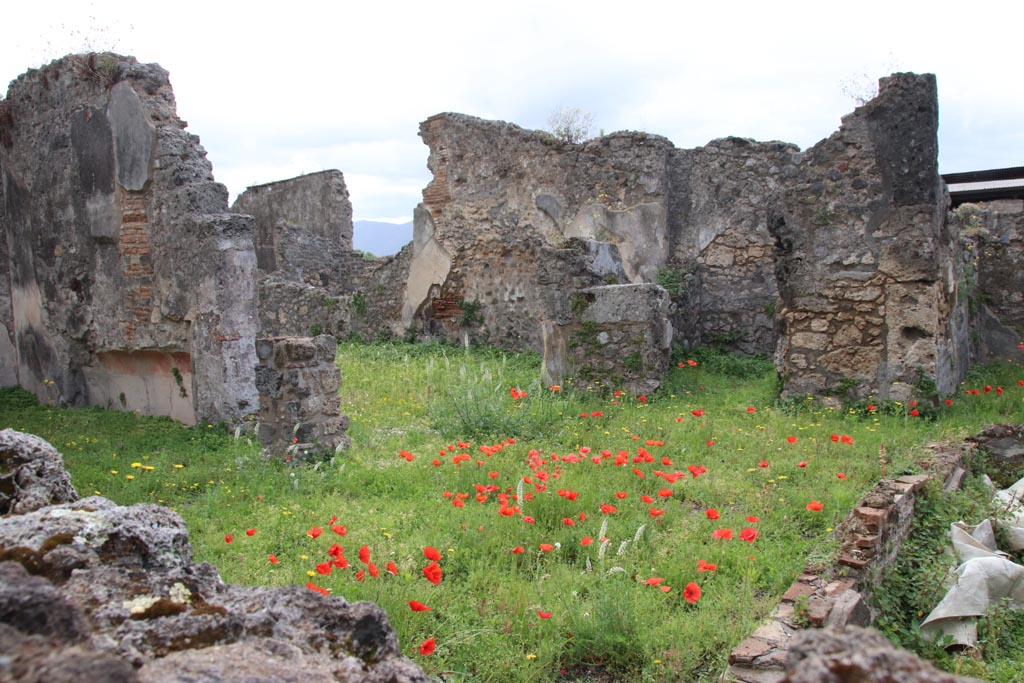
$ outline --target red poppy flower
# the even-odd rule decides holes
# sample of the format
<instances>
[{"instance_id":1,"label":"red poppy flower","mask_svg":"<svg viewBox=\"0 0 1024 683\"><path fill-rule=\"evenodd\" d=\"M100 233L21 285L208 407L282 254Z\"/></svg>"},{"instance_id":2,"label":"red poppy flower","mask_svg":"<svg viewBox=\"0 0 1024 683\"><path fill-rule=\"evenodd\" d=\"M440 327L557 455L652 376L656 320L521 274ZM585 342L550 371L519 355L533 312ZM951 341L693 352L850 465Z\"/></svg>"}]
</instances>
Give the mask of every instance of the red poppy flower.
<instances>
[{"instance_id":1,"label":"red poppy flower","mask_svg":"<svg viewBox=\"0 0 1024 683\"><path fill-rule=\"evenodd\" d=\"M637 468L633 468L633 472L638 478L642 479L646 478L644 474L641 470Z\"/></svg>"},{"instance_id":2,"label":"red poppy flower","mask_svg":"<svg viewBox=\"0 0 1024 683\"><path fill-rule=\"evenodd\" d=\"M600 507L601 512L604 514L610 514L614 513L618 510L615 506L605 503L603 503Z\"/></svg>"},{"instance_id":3,"label":"red poppy flower","mask_svg":"<svg viewBox=\"0 0 1024 683\"><path fill-rule=\"evenodd\" d=\"M365 577L365 573L367 573L363 570L358 570L355 574L355 580L358 582L363 582Z\"/></svg>"},{"instance_id":4,"label":"red poppy flower","mask_svg":"<svg viewBox=\"0 0 1024 683\"><path fill-rule=\"evenodd\" d=\"M657 577L652 577L644 581L645 585L657 586L663 582L665 578Z\"/></svg>"},{"instance_id":5,"label":"red poppy flower","mask_svg":"<svg viewBox=\"0 0 1024 683\"><path fill-rule=\"evenodd\" d=\"M915 408L916 409L912 409L909 413L910 416L914 416L915 417L919 416L919 411Z\"/></svg>"},{"instance_id":6,"label":"red poppy flower","mask_svg":"<svg viewBox=\"0 0 1024 683\"><path fill-rule=\"evenodd\" d=\"M233 536L230 534L226 534L224 537L224 541L229 544L233 542Z\"/></svg>"},{"instance_id":7,"label":"red poppy flower","mask_svg":"<svg viewBox=\"0 0 1024 683\"><path fill-rule=\"evenodd\" d=\"M837 478L838 478L841 480L846 480L846 475L840 472L836 474Z\"/></svg>"},{"instance_id":8,"label":"red poppy flower","mask_svg":"<svg viewBox=\"0 0 1024 683\"><path fill-rule=\"evenodd\" d=\"M647 403L647 399L646 396L642 395L638 396L636 400L641 403Z\"/></svg>"},{"instance_id":9,"label":"red poppy flower","mask_svg":"<svg viewBox=\"0 0 1024 683\"><path fill-rule=\"evenodd\" d=\"M341 525L336 525L331 527L332 532L340 536L344 536L347 534L347 530L345 526Z\"/></svg>"},{"instance_id":10,"label":"red poppy flower","mask_svg":"<svg viewBox=\"0 0 1024 683\"><path fill-rule=\"evenodd\" d=\"M279 564L279 561L276 555L276 554L271 553L269 556L269 561L270 563L275 565Z\"/></svg>"},{"instance_id":11,"label":"red poppy flower","mask_svg":"<svg viewBox=\"0 0 1024 683\"><path fill-rule=\"evenodd\" d=\"M452 506L459 508L464 508L465 504L463 500L459 499L453 499L452 502Z\"/></svg>"},{"instance_id":12,"label":"red poppy flower","mask_svg":"<svg viewBox=\"0 0 1024 683\"><path fill-rule=\"evenodd\" d=\"M575 520L571 518L567 517L562 519L562 524L568 526L575 526Z\"/></svg>"},{"instance_id":13,"label":"red poppy flower","mask_svg":"<svg viewBox=\"0 0 1024 683\"><path fill-rule=\"evenodd\" d=\"M427 560L438 561L442 559L441 553L436 549L430 546L428 546L423 549L423 554Z\"/></svg>"},{"instance_id":14,"label":"red poppy flower","mask_svg":"<svg viewBox=\"0 0 1024 683\"><path fill-rule=\"evenodd\" d=\"M746 412L749 413L754 413L756 412L756 408L752 406L748 406L746 409Z\"/></svg>"},{"instance_id":15,"label":"red poppy flower","mask_svg":"<svg viewBox=\"0 0 1024 683\"><path fill-rule=\"evenodd\" d=\"M615 497L621 500L627 498L628 494L628 493L624 491L620 491L615 493Z\"/></svg>"},{"instance_id":16,"label":"red poppy flower","mask_svg":"<svg viewBox=\"0 0 1024 683\"><path fill-rule=\"evenodd\" d=\"M552 612L547 612L539 610L537 610L537 615L542 619L548 619L552 616Z\"/></svg>"},{"instance_id":17,"label":"red poppy flower","mask_svg":"<svg viewBox=\"0 0 1024 683\"><path fill-rule=\"evenodd\" d=\"M332 562L322 562L324 563L317 564L315 568L316 572L322 575L330 575L332 572Z\"/></svg>"},{"instance_id":18,"label":"red poppy flower","mask_svg":"<svg viewBox=\"0 0 1024 683\"><path fill-rule=\"evenodd\" d=\"M720 518L720 513L716 510L718 509L710 508L705 511L706 517L710 520L716 520Z\"/></svg>"},{"instance_id":19,"label":"red poppy flower","mask_svg":"<svg viewBox=\"0 0 1024 683\"><path fill-rule=\"evenodd\" d=\"M842 435L841 438L841 442L844 444L848 445L852 445L853 443L853 439L851 436L847 435Z\"/></svg>"},{"instance_id":20,"label":"red poppy flower","mask_svg":"<svg viewBox=\"0 0 1024 683\"><path fill-rule=\"evenodd\" d=\"M765 468L769 467L769 463L765 460L761 460L760 462L759 460L758 466L761 468Z\"/></svg>"},{"instance_id":21,"label":"red poppy flower","mask_svg":"<svg viewBox=\"0 0 1024 683\"><path fill-rule=\"evenodd\" d=\"M696 409L691 411L691 414L696 417L702 417L705 413L704 409Z\"/></svg>"},{"instance_id":22,"label":"red poppy flower","mask_svg":"<svg viewBox=\"0 0 1024 683\"><path fill-rule=\"evenodd\" d=\"M693 582L689 582L685 587L683 592L683 596L686 601L692 604L694 604L698 602L701 596L701 589L699 585Z\"/></svg>"},{"instance_id":23,"label":"red poppy flower","mask_svg":"<svg viewBox=\"0 0 1024 683\"><path fill-rule=\"evenodd\" d=\"M370 550L367 545L363 545L358 552L358 556L361 562L367 565L370 561Z\"/></svg>"},{"instance_id":24,"label":"red poppy flower","mask_svg":"<svg viewBox=\"0 0 1024 683\"><path fill-rule=\"evenodd\" d=\"M246 535L250 537L255 535L256 533L256 529L254 528L250 528L245 531Z\"/></svg>"},{"instance_id":25,"label":"red poppy flower","mask_svg":"<svg viewBox=\"0 0 1024 683\"><path fill-rule=\"evenodd\" d=\"M430 637L422 642L419 647L419 654L423 656L428 656L432 654L435 650L436 646L436 642L434 637Z\"/></svg>"},{"instance_id":26,"label":"red poppy flower","mask_svg":"<svg viewBox=\"0 0 1024 683\"><path fill-rule=\"evenodd\" d=\"M584 546L589 546L593 541L592 537L586 536L581 539L581 545Z\"/></svg>"},{"instance_id":27,"label":"red poppy flower","mask_svg":"<svg viewBox=\"0 0 1024 683\"><path fill-rule=\"evenodd\" d=\"M726 528L720 528L722 529L717 529L712 533L712 538L716 539L720 539L729 540L733 537L733 530Z\"/></svg>"},{"instance_id":28,"label":"red poppy flower","mask_svg":"<svg viewBox=\"0 0 1024 683\"><path fill-rule=\"evenodd\" d=\"M817 512L821 511L824 507L822 503L816 500L813 500L805 506L807 511Z\"/></svg>"},{"instance_id":29,"label":"red poppy flower","mask_svg":"<svg viewBox=\"0 0 1024 683\"><path fill-rule=\"evenodd\" d=\"M367 566L367 571L372 578L379 578L379 569L374 563L370 562Z\"/></svg>"},{"instance_id":30,"label":"red poppy flower","mask_svg":"<svg viewBox=\"0 0 1024 683\"><path fill-rule=\"evenodd\" d=\"M653 503L653 499L654 500L651 496L647 495L643 495L641 498L642 502L649 504Z\"/></svg>"},{"instance_id":31,"label":"red poppy flower","mask_svg":"<svg viewBox=\"0 0 1024 683\"><path fill-rule=\"evenodd\" d=\"M664 514L666 510L655 508L649 508L649 514L652 518L656 518Z\"/></svg>"},{"instance_id":32,"label":"red poppy flower","mask_svg":"<svg viewBox=\"0 0 1024 683\"><path fill-rule=\"evenodd\" d=\"M554 548L555 547L551 544L546 543L542 543L538 545L540 546L539 547L542 552L549 552L553 550Z\"/></svg>"},{"instance_id":33,"label":"red poppy flower","mask_svg":"<svg viewBox=\"0 0 1024 683\"><path fill-rule=\"evenodd\" d=\"M307 589L320 593L325 596L329 595L329 591L325 588L319 587L312 583L312 581L308 581L306 585Z\"/></svg>"},{"instance_id":34,"label":"red poppy flower","mask_svg":"<svg viewBox=\"0 0 1024 683\"><path fill-rule=\"evenodd\" d=\"M411 610L417 612L427 611L431 611L432 608L418 601L414 600L410 600L408 603Z\"/></svg>"},{"instance_id":35,"label":"red poppy flower","mask_svg":"<svg viewBox=\"0 0 1024 683\"><path fill-rule=\"evenodd\" d=\"M796 436L788 436L787 438L787 442L791 444L797 443L798 440Z\"/></svg>"},{"instance_id":36,"label":"red poppy flower","mask_svg":"<svg viewBox=\"0 0 1024 683\"><path fill-rule=\"evenodd\" d=\"M703 560L698 559L696 572L716 571L717 565L712 563L708 563Z\"/></svg>"},{"instance_id":37,"label":"red poppy flower","mask_svg":"<svg viewBox=\"0 0 1024 683\"><path fill-rule=\"evenodd\" d=\"M758 516L750 515L746 517L746 519L749 523L756 523L760 521Z\"/></svg>"},{"instance_id":38,"label":"red poppy flower","mask_svg":"<svg viewBox=\"0 0 1024 683\"><path fill-rule=\"evenodd\" d=\"M521 554L526 550L521 546L516 546L510 551L514 554Z\"/></svg>"},{"instance_id":39,"label":"red poppy flower","mask_svg":"<svg viewBox=\"0 0 1024 683\"><path fill-rule=\"evenodd\" d=\"M435 562L431 562L431 564L423 568L422 571L426 579L435 585L439 584L442 579L442 568Z\"/></svg>"},{"instance_id":40,"label":"red poppy flower","mask_svg":"<svg viewBox=\"0 0 1024 683\"><path fill-rule=\"evenodd\" d=\"M806 468L808 465L807 461L801 461L798 465L799 468Z\"/></svg>"},{"instance_id":41,"label":"red poppy flower","mask_svg":"<svg viewBox=\"0 0 1024 683\"><path fill-rule=\"evenodd\" d=\"M314 526L309 530L307 532L307 536L314 539L318 537L323 533L323 529L316 526Z\"/></svg>"},{"instance_id":42,"label":"red poppy flower","mask_svg":"<svg viewBox=\"0 0 1024 683\"><path fill-rule=\"evenodd\" d=\"M658 496L664 498L668 498L673 496L673 490L665 488L658 491Z\"/></svg>"},{"instance_id":43,"label":"red poppy flower","mask_svg":"<svg viewBox=\"0 0 1024 683\"><path fill-rule=\"evenodd\" d=\"M389 561L386 566L386 571L391 574L397 576L398 574L398 570L397 566L393 561Z\"/></svg>"},{"instance_id":44,"label":"red poppy flower","mask_svg":"<svg viewBox=\"0 0 1024 683\"><path fill-rule=\"evenodd\" d=\"M749 527L742 530L739 535L740 539L749 543L753 543L754 540L759 536L758 532L754 529Z\"/></svg>"},{"instance_id":45,"label":"red poppy flower","mask_svg":"<svg viewBox=\"0 0 1024 683\"><path fill-rule=\"evenodd\" d=\"M954 405L954 401L951 399L946 399L945 402L944 402L947 407L950 407Z\"/></svg>"},{"instance_id":46,"label":"red poppy flower","mask_svg":"<svg viewBox=\"0 0 1024 683\"><path fill-rule=\"evenodd\" d=\"M535 519L531 516L525 516L525 514L522 518L523 522L530 524L534 524L535 523Z\"/></svg>"}]
</instances>

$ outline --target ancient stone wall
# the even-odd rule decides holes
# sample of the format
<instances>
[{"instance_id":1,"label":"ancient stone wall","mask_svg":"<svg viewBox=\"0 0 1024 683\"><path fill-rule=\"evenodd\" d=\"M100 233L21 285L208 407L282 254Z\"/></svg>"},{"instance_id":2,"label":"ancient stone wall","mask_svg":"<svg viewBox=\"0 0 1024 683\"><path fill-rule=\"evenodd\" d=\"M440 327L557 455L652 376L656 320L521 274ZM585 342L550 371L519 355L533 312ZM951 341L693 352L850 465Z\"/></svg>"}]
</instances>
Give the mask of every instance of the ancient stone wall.
<instances>
[{"instance_id":1,"label":"ancient stone wall","mask_svg":"<svg viewBox=\"0 0 1024 683\"><path fill-rule=\"evenodd\" d=\"M348 446L348 418L340 413L339 391L341 384L340 372L335 363L338 341L328 334L315 337L279 337L258 339L255 352L260 364L255 369L257 389L259 393L259 438L264 452L279 457L293 457L297 460L312 456L333 455L335 451Z\"/></svg>"},{"instance_id":2,"label":"ancient stone wall","mask_svg":"<svg viewBox=\"0 0 1024 683\"><path fill-rule=\"evenodd\" d=\"M456 114L441 114L421 124L421 135L431 150L428 165L435 175L416 214L413 259L402 322L454 337L463 325L461 302L470 302L483 321L473 336L510 348L539 349L538 322L556 319L570 293L577 288L619 283L659 283L671 293L677 342L690 345L713 344L748 353L769 353L774 349L773 324L777 299L772 238L767 225L768 208L799 162L799 151L794 145L727 138L694 150L677 150L666 139L639 133L616 133L577 145L562 143L544 133ZM560 250L578 239L590 254L570 267L548 261L549 250Z\"/></svg>"},{"instance_id":3,"label":"ancient stone wall","mask_svg":"<svg viewBox=\"0 0 1024 683\"><path fill-rule=\"evenodd\" d=\"M106 54L70 56L25 74L10 84L0 120L0 178L3 187L0 227L9 250L1 266L10 279L9 308L0 317L13 335L18 381L44 401L138 410L148 414L166 414L186 422L235 419L256 409L253 341L256 333L255 268L251 219L227 212L227 191L214 178L202 147L177 116L167 72L156 65L143 65L130 58Z\"/></svg>"},{"instance_id":4,"label":"ancient stone wall","mask_svg":"<svg viewBox=\"0 0 1024 683\"><path fill-rule=\"evenodd\" d=\"M302 236L310 238L321 237L323 243L335 250L351 251L353 236L352 209L342 172L335 169L250 187L238 197L232 207L232 211L253 216L255 220L255 245L259 270L268 273L277 270L282 250L289 249L291 260L280 266L292 269L302 268L322 270L328 256L313 262L321 252L310 244L303 244L297 249L283 236L279 228L288 225L302 227Z\"/></svg>"},{"instance_id":5,"label":"ancient stone wall","mask_svg":"<svg viewBox=\"0 0 1024 683\"><path fill-rule=\"evenodd\" d=\"M714 345L749 354L771 354L774 349L774 316L778 293L774 272L773 239L767 224L768 209L788 179L794 177L801 158L798 147L782 142L760 142L739 138L725 138L693 150L676 150L671 157L672 185L669 224L672 247L671 259L658 281L669 287L678 283L675 323L677 341L689 346Z\"/></svg>"},{"instance_id":6,"label":"ancient stone wall","mask_svg":"<svg viewBox=\"0 0 1024 683\"><path fill-rule=\"evenodd\" d=\"M402 336L406 329L399 324L402 289L407 275L411 248L391 257L367 259L352 247L352 212L342 172L331 170L249 188L238 197L232 209L254 216L259 273L258 288L261 332L265 336L314 336L324 333L340 337Z\"/></svg>"},{"instance_id":7,"label":"ancient stone wall","mask_svg":"<svg viewBox=\"0 0 1024 683\"><path fill-rule=\"evenodd\" d=\"M413 251L401 323L457 339L468 332L473 339L513 349L541 349L541 321L556 319L577 288L627 282L651 282L668 257L667 216L667 160L671 144L663 138L639 133L617 133L580 145L562 143L547 134L457 114L441 114L421 123L420 135L431 150L427 165L435 176L424 192L424 203L415 211Z\"/></svg>"},{"instance_id":8,"label":"ancient stone wall","mask_svg":"<svg viewBox=\"0 0 1024 683\"><path fill-rule=\"evenodd\" d=\"M947 199L937 168L937 94L933 75L897 74L881 81L880 96L844 118L840 130L803 154L796 177L781 190L781 202L769 225L775 238L776 275L780 290L779 333L776 362L789 393L837 394L852 397L874 396L902 400L910 397L921 383L934 381L940 392L952 392L965 369L966 340L957 336L951 323L958 305L952 264L957 244L944 219Z\"/></svg>"},{"instance_id":9,"label":"ancient stone wall","mask_svg":"<svg viewBox=\"0 0 1024 683\"><path fill-rule=\"evenodd\" d=\"M668 369L673 329L669 320L669 295L663 288L650 284L631 285L608 285L577 290L571 297L571 320L563 324L547 320L542 329L544 339L543 380L546 384L562 385L570 381L580 388L623 390L634 395L643 395L656 390Z\"/></svg>"},{"instance_id":10,"label":"ancient stone wall","mask_svg":"<svg viewBox=\"0 0 1024 683\"><path fill-rule=\"evenodd\" d=\"M962 245L957 297L967 301L974 344L979 360L984 362L1009 358L1024 363L1024 350L1019 347L1024 338L1024 200L1001 200L989 202L962 205L947 216L953 232L959 232Z\"/></svg>"}]
</instances>

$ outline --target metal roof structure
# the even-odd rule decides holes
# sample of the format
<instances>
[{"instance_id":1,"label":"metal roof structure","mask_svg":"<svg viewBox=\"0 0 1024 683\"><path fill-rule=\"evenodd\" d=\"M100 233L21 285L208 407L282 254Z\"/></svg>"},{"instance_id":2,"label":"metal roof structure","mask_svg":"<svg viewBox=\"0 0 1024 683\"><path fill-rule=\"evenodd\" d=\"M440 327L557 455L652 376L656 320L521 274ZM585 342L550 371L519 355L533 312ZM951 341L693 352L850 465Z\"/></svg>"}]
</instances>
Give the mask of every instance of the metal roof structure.
<instances>
[{"instance_id":1,"label":"metal roof structure","mask_svg":"<svg viewBox=\"0 0 1024 683\"><path fill-rule=\"evenodd\" d=\"M955 207L965 203L988 201L1000 199L1024 199L1024 167L1007 168L945 174L941 174L948 187L951 199L951 206Z\"/></svg>"}]
</instances>

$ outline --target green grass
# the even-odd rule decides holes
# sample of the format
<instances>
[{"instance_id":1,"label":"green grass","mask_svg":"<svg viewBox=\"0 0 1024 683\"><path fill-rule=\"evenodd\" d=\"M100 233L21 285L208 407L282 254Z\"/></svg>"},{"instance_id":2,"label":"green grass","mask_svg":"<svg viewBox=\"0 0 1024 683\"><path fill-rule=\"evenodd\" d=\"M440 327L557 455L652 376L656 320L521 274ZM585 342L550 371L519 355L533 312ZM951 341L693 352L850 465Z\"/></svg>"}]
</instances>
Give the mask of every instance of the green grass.
<instances>
[{"instance_id":1,"label":"green grass","mask_svg":"<svg viewBox=\"0 0 1024 683\"><path fill-rule=\"evenodd\" d=\"M883 475L878 448L885 443L888 473L919 471L925 443L977 432L986 422L1019 421L1024 405L1023 369L1009 364L979 370L964 387L1002 386L1006 391L953 396L953 404L913 417L898 403L833 409L812 398L776 405L776 377L769 363L703 351L680 357L660 391L642 401L599 385L578 392L539 385L539 357L432 345L341 343L342 411L351 416L353 448L332 460L294 467L260 454L251 437L236 436L217 426L183 427L171 421L93 409L72 410L38 407L17 389L0 391L2 424L44 436L62 451L80 495L99 493L119 503L160 502L186 518L197 559L215 564L228 582L268 585L313 583L351 601L371 599L387 609L404 651L427 670L449 681L523 681L586 680L591 671L637 681L714 680L724 667L728 650L753 630L808 560L825 560L836 547L830 533L866 488ZM423 575L425 545L440 551L443 580L434 586ZM318 574L333 543L342 545L351 567ZM358 550L365 545L381 575L357 580ZM720 529L758 531L754 542L711 538ZM682 590L692 581L703 591L696 604L685 601ZM512 496L518 511L502 516L497 494ZM429 657L418 654L419 643L435 637L438 649ZM339 536L327 524L335 515L347 534ZM697 572L698 559L718 566L714 572ZM654 472L686 474L671 484ZM432 611L413 612L409 600L428 604ZM805 509L812 499L825 504L818 514ZM832 441L832 434L852 436L852 445ZM707 468L695 478L688 466ZM528 394L514 400L511 387ZM397 577L384 570L393 561Z\"/></svg>"}]
</instances>

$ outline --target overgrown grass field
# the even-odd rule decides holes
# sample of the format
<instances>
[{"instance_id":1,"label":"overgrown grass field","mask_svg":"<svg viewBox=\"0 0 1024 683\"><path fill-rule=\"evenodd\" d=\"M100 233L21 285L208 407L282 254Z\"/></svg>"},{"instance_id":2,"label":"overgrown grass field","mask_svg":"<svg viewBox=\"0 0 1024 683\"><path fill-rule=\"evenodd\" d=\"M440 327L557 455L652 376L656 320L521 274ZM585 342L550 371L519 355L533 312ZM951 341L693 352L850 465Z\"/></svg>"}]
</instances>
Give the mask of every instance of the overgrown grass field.
<instances>
[{"instance_id":1,"label":"overgrown grass field","mask_svg":"<svg viewBox=\"0 0 1024 683\"><path fill-rule=\"evenodd\" d=\"M0 424L48 438L62 452L80 495L100 494L122 504L149 502L171 506L186 519L197 558L216 564L226 581L262 585L300 584L352 600L374 600L386 609L406 654L445 681L716 680L731 648L751 632L806 563L831 563L837 548L831 531L865 490L883 476L920 471L926 443L976 432L987 422L1019 421L1024 411L1024 369L1011 363L977 370L950 401L909 405L868 401L837 409L811 399L779 403L771 363L700 350L681 356L657 394L640 397L597 386L581 391L539 385L539 357L429 345L342 343L337 357L343 375L342 410L351 416L352 448L330 460L298 464L261 456L252 437L205 424L188 429L169 420L94 409L68 410L40 407L20 389L0 392Z\"/></svg>"}]
</instances>

